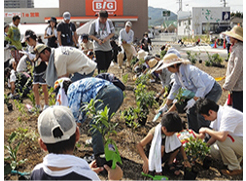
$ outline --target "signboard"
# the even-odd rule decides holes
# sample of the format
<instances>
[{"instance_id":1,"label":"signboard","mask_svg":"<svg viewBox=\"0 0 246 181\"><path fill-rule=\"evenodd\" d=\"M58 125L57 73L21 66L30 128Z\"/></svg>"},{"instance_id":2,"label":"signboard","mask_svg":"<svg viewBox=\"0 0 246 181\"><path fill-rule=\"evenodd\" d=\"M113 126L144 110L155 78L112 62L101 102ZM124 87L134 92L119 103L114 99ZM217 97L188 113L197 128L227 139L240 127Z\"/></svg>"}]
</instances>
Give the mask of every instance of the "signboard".
<instances>
[{"instance_id":1,"label":"signboard","mask_svg":"<svg viewBox=\"0 0 246 181\"><path fill-rule=\"evenodd\" d=\"M106 10L110 16L115 14L119 16L119 15L123 15L123 0L86 0L86 16L94 16L101 10Z\"/></svg>"},{"instance_id":2,"label":"signboard","mask_svg":"<svg viewBox=\"0 0 246 181\"><path fill-rule=\"evenodd\" d=\"M229 11L227 12L222 12L222 20L227 21L231 20L230 19L230 12Z\"/></svg>"},{"instance_id":3,"label":"signboard","mask_svg":"<svg viewBox=\"0 0 246 181\"><path fill-rule=\"evenodd\" d=\"M163 11L163 16L168 17L170 16L170 11Z\"/></svg>"},{"instance_id":4,"label":"signboard","mask_svg":"<svg viewBox=\"0 0 246 181\"><path fill-rule=\"evenodd\" d=\"M5 12L4 15L4 17L12 17L16 15L20 16L21 17L28 17L26 18L30 17L32 18L33 17L39 17L39 12L26 12L28 13L20 12Z\"/></svg>"}]
</instances>

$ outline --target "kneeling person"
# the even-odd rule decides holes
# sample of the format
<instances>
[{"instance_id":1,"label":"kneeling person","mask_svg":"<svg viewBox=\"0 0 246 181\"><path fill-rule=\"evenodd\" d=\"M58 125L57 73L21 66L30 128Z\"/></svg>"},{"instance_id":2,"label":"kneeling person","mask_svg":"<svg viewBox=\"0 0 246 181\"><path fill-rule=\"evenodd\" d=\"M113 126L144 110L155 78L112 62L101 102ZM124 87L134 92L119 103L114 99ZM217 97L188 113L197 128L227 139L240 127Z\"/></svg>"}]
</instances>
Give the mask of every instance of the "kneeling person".
<instances>
[{"instance_id":1,"label":"kneeling person","mask_svg":"<svg viewBox=\"0 0 246 181\"><path fill-rule=\"evenodd\" d=\"M38 119L38 130L40 137L38 140L40 147L45 151L50 153L43 158L43 163L36 165L32 172L31 176L31 180L100 180L96 173L98 173L104 169L97 167L94 160L90 165L84 160L80 158L73 155L73 151L76 143L79 139L80 136L79 129L76 125L76 123L72 113L68 107L62 106L54 106L48 108L41 113ZM112 170L106 165L104 165L108 172L109 180L117 180L121 179L122 175L122 171L119 166L116 166L116 169Z\"/></svg>"},{"instance_id":2,"label":"kneeling person","mask_svg":"<svg viewBox=\"0 0 246 181\"><path fill-rule=\"evenodd\" d=\"M154 171L158 174L161 174L162 170L161 166L162 162L166 162L170 171L175 175L179 175L180 171L176 168L173 162L179 151L180 151L183 157L184 161L184 166L191 167L184 150L184 148L175 133L180 132L183 128L181 119L177 113L172 112L164 115L160 124L150 130L146 137L139 142L137 146L140 155L144 161L143 168L143 173L147 173L150 171ZM151 146L148 159L146 155L143 148L151 141Z\"/></svg>"}]
</instances>

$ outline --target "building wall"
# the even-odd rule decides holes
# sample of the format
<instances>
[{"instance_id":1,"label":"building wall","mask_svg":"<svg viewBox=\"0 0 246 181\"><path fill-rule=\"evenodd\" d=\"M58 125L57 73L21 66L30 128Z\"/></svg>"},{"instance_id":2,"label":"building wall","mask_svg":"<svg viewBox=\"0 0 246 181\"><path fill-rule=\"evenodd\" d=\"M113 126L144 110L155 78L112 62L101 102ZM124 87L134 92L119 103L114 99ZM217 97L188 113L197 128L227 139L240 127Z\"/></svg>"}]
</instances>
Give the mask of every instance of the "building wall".
<instances>
[{"instance_id":1,"label":"building wall","mask_svg":"<svg viewBox=\"0 0 246 181\"><path fill-rule=\"evenodd\" d=\"M34 8L34 4L33 0L4 0L4 8Z\"/></svg>"},{"instance_id":2,"label":"building wall","mask_svg":"<svg viewBox=\"0 0 246 181\"><path fill-rule=\"evenodd\" d=\"M223 18L223 12L230 12L230 7L193 7L192 10L192 18L193 22L192 25L192 29L193 29L195 34L200 34L204 33L204 30L210 29L212 32L212 30L220 25L225 25L230 23L230 17L224 14L225 15Z\"/></svg>"},{"instance_id":3,"label":"building wall","mask_svg":"<svg viewBox=\"0 0 246 181\"><path fill-rule=\"evenodd\" d=\"M135 35L138 39L142 38L143 33L147 31L148 31L148 0L123 0L123 16L138 16L138 21L134 22L132 22L132 30L134 31ZM70 1L64 0L59 0L59 5L60 7L59 12L59 16L63 16L62 15L65 11L69 11L71 14L71 16L86 16L85 11L86 3L85 5L86 0L68 0ZM118 24L124 25L124 24L123 24L119 22L115 23Z\"/></svg>"},{"instance_id":4,"label":"building wall","mask_svg":"<svg viewBox=\"0 0 246 181\"><path fill-rule=\"evenodd\" d=\"M30 24L28 23L45 23L44 17L55 17L59 16L59 8L17 8L6 8L8 9L4 9L4 22L5 22L9 23L12 22L12 16L16 14L20 16L21 17L21 21L22 25L24 23Z\"/></svg>"}]
</instances>

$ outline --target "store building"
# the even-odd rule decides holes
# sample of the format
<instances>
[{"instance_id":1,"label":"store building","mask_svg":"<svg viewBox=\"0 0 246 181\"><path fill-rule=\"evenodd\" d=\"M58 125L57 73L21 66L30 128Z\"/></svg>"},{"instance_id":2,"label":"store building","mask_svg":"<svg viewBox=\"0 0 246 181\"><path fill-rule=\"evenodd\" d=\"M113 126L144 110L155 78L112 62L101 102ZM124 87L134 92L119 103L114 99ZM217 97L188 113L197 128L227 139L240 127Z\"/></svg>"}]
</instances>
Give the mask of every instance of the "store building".
<instances>
[{"instance_id":1,"label":"store building","mask_svg":"<svg viewBox=\"0 0 246 181\"><path fill-rule=\"evenodd\" d=\"M132 28L137 38L141 39L144 33L148 31L148 0L68 0L59 0L59 8L5 8L4 11L4 22L11 23L13 15L19 15L21 18L21 24L34 24L47 23L50 17L56 17L59 23L63 18L62 16L65 11L69 11L71 15L71 21L75 23L79 27L87 22L88 22L97 18L96 14L102 9L106 9L109 14L109 19L111 19L114 25L116 30L116 34L123 28L126 21L132 21Z\"/></svg>"},{"instance_id":2,"label":"store building","mask_svg":"<svg viewBox=\"0 0 246 181\"><path fill-rule=\"evenodd\" d=\"M4 0L4 8L34 8L34 1L32 0Z\"/></svg>"},{"instance_id":3,"label":"store building","mask_svg":"<svg viewBox=\"0 0 246 181\"><path fill-rule=\"evenodd\" d=\"M205 34L209 32L212 32L218 34L222 31L226 30L230 25L230 7L193 7L191 12L187 12L181 11L183 12L178 12L178 35L196 35Z\"/></svg>"}]
</instances>

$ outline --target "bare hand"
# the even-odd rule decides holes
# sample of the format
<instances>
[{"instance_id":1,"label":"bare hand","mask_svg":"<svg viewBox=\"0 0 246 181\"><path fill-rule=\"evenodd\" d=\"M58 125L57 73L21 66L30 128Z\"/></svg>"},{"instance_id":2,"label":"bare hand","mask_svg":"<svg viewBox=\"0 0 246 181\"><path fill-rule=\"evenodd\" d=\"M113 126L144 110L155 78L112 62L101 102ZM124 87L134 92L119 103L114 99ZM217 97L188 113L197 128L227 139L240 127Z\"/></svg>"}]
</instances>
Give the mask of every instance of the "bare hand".
<instances>
[{"instance_id":1,"label":"bare hand","mask_svg":"<svg viewBox=\"0 0 246 181\"><path fill-rule=\"evenodd\" d=\"M206 129L208 129L203 127L199 129L199 133L205 134L206 133Z\"/></svg>"},{"instance_id":2,"label":"bare hand","mask_svg":"<svg viewBox=\"0 0 246 181\"><path fill-rule=\"evenodd\" d=\"M106 39L105 37L102 43L104 43L108 41L108 40L107 36Z\"/></svg>"},{"instance_id":3,"label":"bare hand","mask_svg":"<svg viewBox=\"0 0 246 181\"><path fill-rule=\"evenodd\" d=\"M121 168L116 164L116 168L115 169L111 169L108 165L104 165L104 167L108 172L108 179L111 180L120 180L122 178L123 174L123 172Z\"/></svg>"},{"instance_id":4,"label":"bare hand","mask_svg":"<svg viewBox=\"0 0 246 181\"><path fill-rule=\"evenodd\" d=\"M101 42L103 41L99 39L98 42L99 45L102 45L103 42Z\"/></svg>"},{"instance_id":5,"label":"bare hand","mask_svg":"<svg viewBox=\"0 0 246 181\"><path fill-rule=\"evenodd\" d=\"M188 160L186 161L184 161L184 166L187 167L191 168L191 165Z\"/></svg>"},{"instance_id":6,"label":"bare hand","mask_svg":"<svg viewBox=\"0 0 246 181\"><path fill-rule=\"evenodd\" d=\"M105 169L102 167L97 167L96 160L95 160L93 161L92 161L89 165L92 171L96 172L97 174Z\"/></svg>"},{"instance_id":7,"label":"bare hand","mask_svg":"<svg viewBox=\"0 0 246 181\"><path fill-rule=\"evenodd\" d=\"M148 164L148 160L146 162L145 160L142 167L143 169L143 171L146 175L149 171Z\"/></svg>"}]
</instances>

